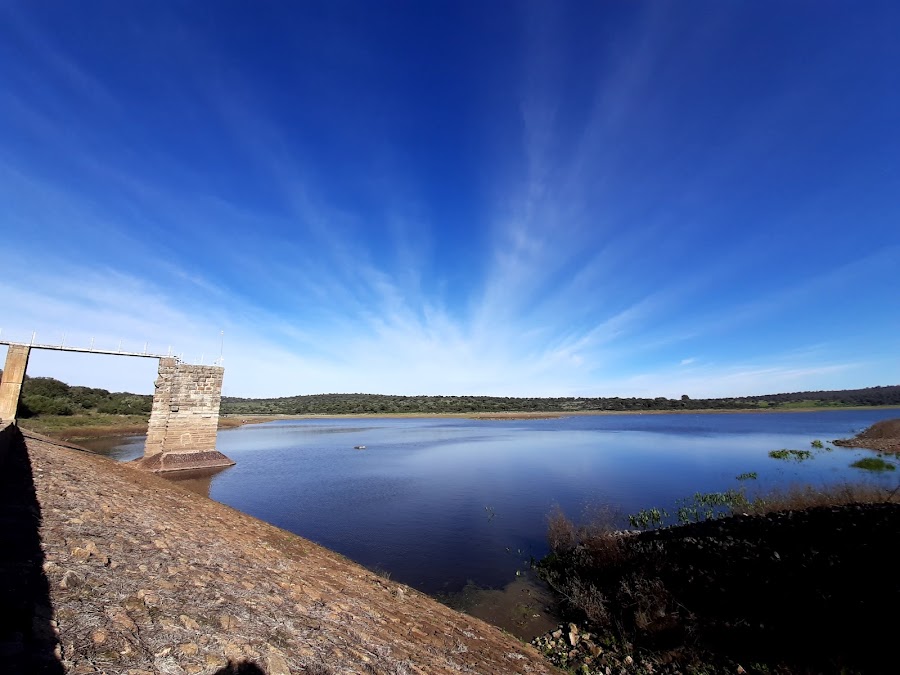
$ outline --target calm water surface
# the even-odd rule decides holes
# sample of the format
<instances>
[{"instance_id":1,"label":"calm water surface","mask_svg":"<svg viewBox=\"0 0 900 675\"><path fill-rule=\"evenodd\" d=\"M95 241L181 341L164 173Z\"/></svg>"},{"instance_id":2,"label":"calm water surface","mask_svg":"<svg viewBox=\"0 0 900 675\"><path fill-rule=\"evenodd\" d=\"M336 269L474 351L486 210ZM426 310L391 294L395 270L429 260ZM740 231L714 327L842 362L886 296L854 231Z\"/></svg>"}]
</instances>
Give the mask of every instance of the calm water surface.
<instances>
[{"instance_id":1,"label":"calm water surface","mask_svg":"<svg viewBox=\"0 0 900 675\"><path fill-rule=\"evenodd\" d=\"M900 410L841 410L804 413L710 414L584 416L541 420L395 419L336 419L280 421L219 432L217 448L238 464L211 477L209 491L211 498L315 541L369 567L389 572L392 578L429 593L456 593L468 583L501 588L525 568L529 557L545 554L546 515L557 504L576 519L597 506L609 505L626 513L653 506L670 507L676 499L701 491L716 491L738 486L737 473L758 472L750 490L801 483L823 485L854 479L895 486L897 475L871 475L848 466L869 451L838 448L801 463L772 460L766 453L779 448L810 449L810 440L845 438L882 419L900 416ZM110 452L118 459L130 459L142 453L143 437L135 437Z\"/></svg>"}]
</instances>

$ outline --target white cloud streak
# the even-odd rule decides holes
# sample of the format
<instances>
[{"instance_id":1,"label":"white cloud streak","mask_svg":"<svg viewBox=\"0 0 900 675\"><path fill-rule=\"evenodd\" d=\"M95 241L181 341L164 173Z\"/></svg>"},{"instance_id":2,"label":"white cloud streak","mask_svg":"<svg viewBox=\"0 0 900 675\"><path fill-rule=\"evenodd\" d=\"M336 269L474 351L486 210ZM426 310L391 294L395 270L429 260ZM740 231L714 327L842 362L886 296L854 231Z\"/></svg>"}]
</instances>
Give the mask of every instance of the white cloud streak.
<instances>
[{"instance_id":1,"label":"white cloud streak","mask_svg":"<svg viewBox=\"0 0 900 675\"><path fill-rule=\"evenodd\" d=\"M521 167L512 168L487 222L491 245L468 262L486 266L486 278L451 308L421 287L428 277L429 222L415 222L404 202L387 188L382 203L390 261L377 254L362 234L375 218L328 202L303 154L303 147L256 102L251 87L219 65L209 45L199 47L202 71L214 73L197 103L224 125L235 156L247 160L246 174L270 186L279 203L263 215L206 185L202 172L164 151L152 156L153 173L114 164L63 129L31 99L9 95L0 102L23 129L55 146L98 184L113 186L117 197L99 208L74 187L62 186L16 165L15 156L0 155L0 173L22 197L3 224L11 228L35 218L68 242L62 222L78 224L92 243L115 239L120 245L82 265L60 248L6 265L2 284L4 338L67 334L67 342L111 347L173 349L191 362L218 356L220 329L225 331L226 394L256 396L333 392L427 394L705 396L771 392L849 383L870 365L842 354L739 354L718 365L702 341L723 339L838 282L898 256L896 247L729 308L704 311L696 300L754 262L739 247L702 267L657 279L660 256L645 255L652 248L677 250L693 226L676 208L647 209L626 218L618 208L613 182L625 150L616 137L640 107L660 62L665 11L651 8L616 61L622 65L595 84L595 99L580 127L568 128L559 115L557 45L565 43L541 22L534 70L526 73L522 109ZM128 369L101 372L86 361L50 360L34 366L78 384L148 390ZM53 46L28 33L50 67L82 95L118 115L110 93ZM758 140L755 131L739 139L685 183L683 202L696 198ZM183 191L173 175L194 186Z\"/></svg>"}]
</instances>

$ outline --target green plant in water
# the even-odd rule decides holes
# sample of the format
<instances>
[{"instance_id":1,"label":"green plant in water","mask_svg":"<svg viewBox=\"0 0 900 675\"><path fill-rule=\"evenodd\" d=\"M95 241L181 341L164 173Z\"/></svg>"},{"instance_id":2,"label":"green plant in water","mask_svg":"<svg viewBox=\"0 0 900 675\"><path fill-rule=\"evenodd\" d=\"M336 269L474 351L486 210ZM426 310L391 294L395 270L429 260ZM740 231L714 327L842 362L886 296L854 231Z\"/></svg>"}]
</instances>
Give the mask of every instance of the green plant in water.
<instances>
[{"instance_id":1,"label":"green plant in water","mask_svg":"<svg viewBox=\"0 0 900 675\"><path fill-rule=\"evenodd\" d=\"M758 476L757 472L745 472L747 473L742 473L736 476L736 480L742 481L745 480L757 480Z\"/></svg>"},{"instance_id":2,"label":"green plant in water","mask_svg":"<svg viewBox=\"0 0 900 675\"><path fill-rule=\"evenodd\" d=\"M816 439L811 442L811 447L815 449L822 449L824 446L821 440Z\"/></svg>"},{"instance_id":3,"label":"green plant in water","mask_svg":"<svg viewBox=\"0 0 900 675\"><path fill-rule=\"evenodd\" d=\"M813 457L811 451L805 450L783 449L770 451L768 454L771 458L782 460L792 459L799 462Z\"/></svg>"},{"instance_id":4,"label":"green plant in water","mask_svg":"<svg viewBox=\"0 0 900 675\"><path fill-rule=\"evenodd\" d=\"M885 471L895 471L895 465L880 458L867 457L859 460L851 464L850 467L858 468L870 471L882 472Z\"/></svg>"},{"instance_id":5,"label":"green plant in water","mask_svg":"<svg viewBox=\"0 0 900 675\"><path fill-rule=\"evenodd\" d=\"M704 493L696 493L693 497L677 501L681 504L676 513L677 518L680 524L685 524L727 516L732 514L736 509L750 504L743 490L736 490L732 489L724 492Z\"/></svg>"},{"instance_id":6,"label":"green plant in water","mask_svg":"<svg viewBox=\"0 0 900 675\"><path fill-rule=\"evenodd\" d=\"M663 519L668 517L669 514L664 510L655 508L641 510L635 514L628 515L629 524L634 528L645 530L653 526L658 526L662 523Z\"/></svg>"}]
</instances>

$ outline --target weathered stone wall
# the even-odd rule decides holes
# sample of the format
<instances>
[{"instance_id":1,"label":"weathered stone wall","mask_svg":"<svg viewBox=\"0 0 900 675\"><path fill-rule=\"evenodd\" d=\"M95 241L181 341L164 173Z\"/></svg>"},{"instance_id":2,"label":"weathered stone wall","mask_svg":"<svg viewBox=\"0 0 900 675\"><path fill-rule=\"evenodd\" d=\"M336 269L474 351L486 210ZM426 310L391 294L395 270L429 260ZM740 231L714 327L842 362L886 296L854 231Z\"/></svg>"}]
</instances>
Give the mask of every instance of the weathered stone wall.
<instances>
[{"instance_id":1,"label":"weathered stone wall","mask_svg":"<svg viewBox=\"0 0 900 675\"><path fill-rule=\"evenodd\" d=\"M6 424L15 422L20 395L30 353L30 346L24 345L9 345L0 388L0 423Z\"/></svg>"},{"instance_id":2,"label":"weathered stone wall","mask_svg":"<svg viewBox=\"0 0 900 675\"><path fill-rule=\"evenodd\" d=\"M161 358L145 448L145 458L172 452L195 452L215 449L217 427L224 371L221 367L182 364L173 358Z\"/></svg>"}]
</instances>

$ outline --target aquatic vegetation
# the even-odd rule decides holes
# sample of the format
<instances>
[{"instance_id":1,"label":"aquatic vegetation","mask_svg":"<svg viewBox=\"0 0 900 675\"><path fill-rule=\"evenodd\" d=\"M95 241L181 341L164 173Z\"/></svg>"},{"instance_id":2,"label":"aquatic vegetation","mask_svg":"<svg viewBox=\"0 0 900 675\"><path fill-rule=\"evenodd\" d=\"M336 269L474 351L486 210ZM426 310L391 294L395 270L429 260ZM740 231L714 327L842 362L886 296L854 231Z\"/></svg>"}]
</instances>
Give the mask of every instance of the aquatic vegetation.
<instances>
[{"instance_id":1,"label":"aquatic vegetation","mask_svg":"<svg viewBox=\"0 0 900 675\"><path fill-rule=\"evenodd\" d=\"M638 512L627 516L630 525L634 528L645 530L652 527L661 525L663 521L669 514L664 510L656 508L643 509Z\"/></svg>"},{"instance_id":2,"label":"aquatic vegetation","mask_svg":"<svg viewBox=\"0 0 900 675\"><path fill-rule=\"evenodd\" d=\"M735 478L740 481L747 480L757 480L758 476L757 472L746 472L738 475Z\"/></svg>"},{"instance_id":3,"label":"aquatic vegetation","mask_svg":"<svg viewBox=\"0 0 900 675\"><path fill-rule=\"evenodd\" d=\"M787 460L791 459L797 461L803 461L812 457L811 451L806 450L784 449L770 451L768 454L772 459Z\"/></svg>"},{"instance_id":4,"label":"aquatic vegetation","mask_svg":"<svg viewBox=\"0 0 900 675\"><path fill-rule=\"evenodd\" d=\"M740 507L744 507L750 503L743 491L731 489L723 492L703 493L697 493L689 498L678 500L681 505L676 512L679 524L684 524L728 516L733 514Z\"/></svg>"},{"instance_id":5,"label":"aquatic vegetation","mask_svg":"<svg viewBox=\"0 0 900 675\"><path fill-rule=\"evenodd\" d=\"M866 470L879 472L888 471L894 471L896 467L893 463L889 462L877 457L868 457L859 460L849 465L852 467Z\"/></svg>"},{"instance_id":6,"label":"aquatic vegetation","mask_svg":"<svg viewBox=\"0 0 900 675\"><path fill-rule=\"evenodd\" d=\"M815 449L821 449L825 446L824 445L821 440L816 439L811 442L811 447Z\"/></svg>"}]
</instances>

